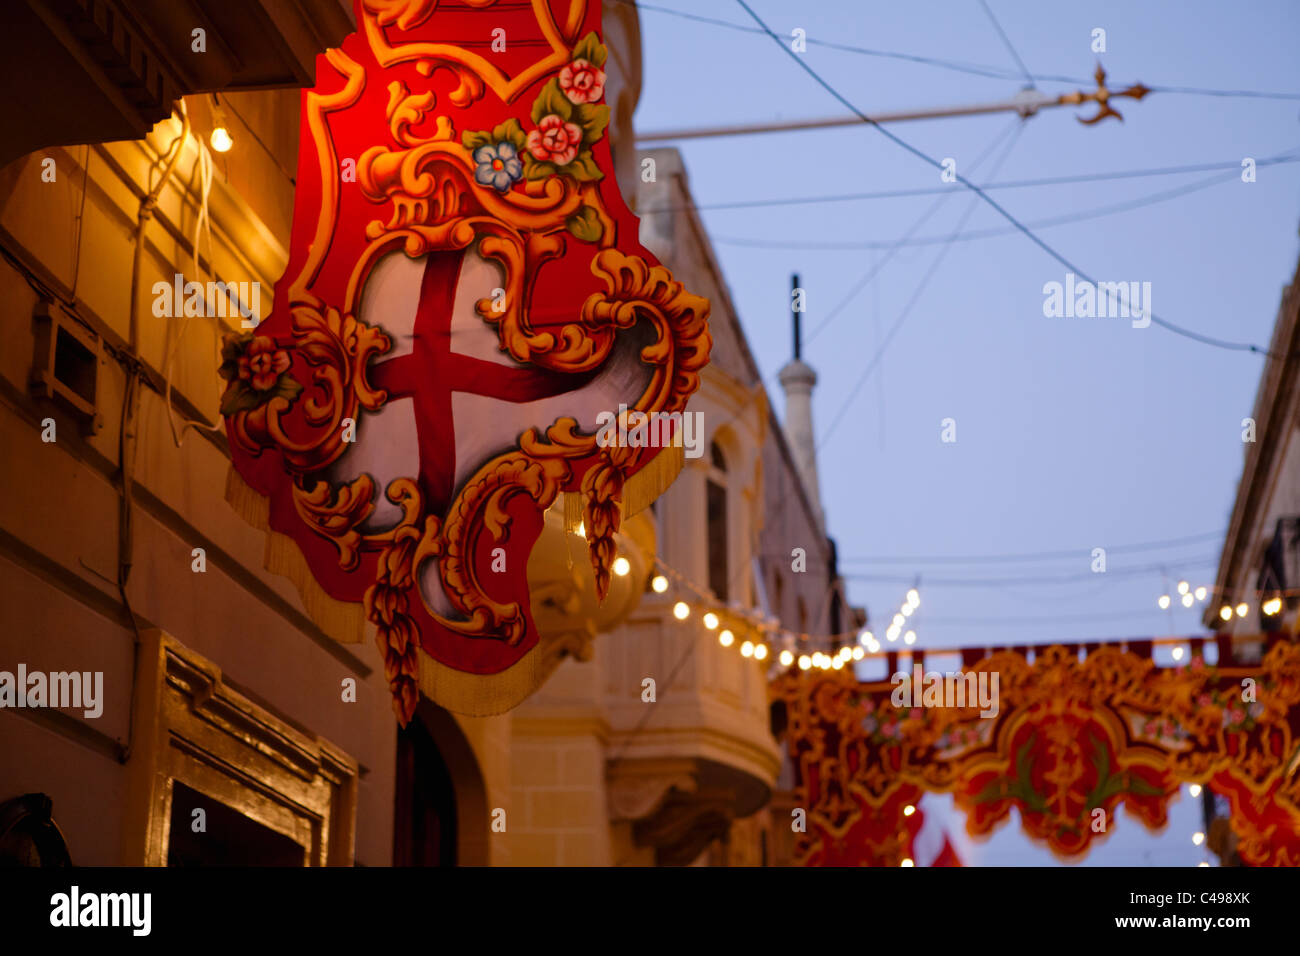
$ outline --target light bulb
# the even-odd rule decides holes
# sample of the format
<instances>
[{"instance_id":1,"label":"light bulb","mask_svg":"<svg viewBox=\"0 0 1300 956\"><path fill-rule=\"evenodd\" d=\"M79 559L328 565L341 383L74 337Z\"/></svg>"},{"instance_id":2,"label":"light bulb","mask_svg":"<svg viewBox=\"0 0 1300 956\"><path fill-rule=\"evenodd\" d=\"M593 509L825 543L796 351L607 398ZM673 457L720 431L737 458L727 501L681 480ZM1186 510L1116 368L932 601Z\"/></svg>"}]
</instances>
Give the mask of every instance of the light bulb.
<instances>
[{"instance_id":1,"label":"light bulb","mask_svg":"<svg viewBox=\"0 0 1300 956\"><path fill-rule=\"evenodd\" d=\"M1241 618L1245 617L1249 610L1248 604L1244 602L1237 604L1236 611L1237 617Z\"/></svg>"},{"instance_id":2,"label":"light bulb","mask_svg":"<svg viewBox=\"0 0 1300 956\"><path fill-rule=\"evenodd\" d=\"M903 811L905 817L909 817L913 815L916 811L916 807L913 805L907 805Z\"/></svg>"},{"instance_id":3,"label":"light bulb","mask_svg":"<svg viewBox=\"0 0 1300 956\"><path fill-rule=\"evenodd\" d=\"M916 642L917 638L914 631L909 630L904 636L904 642L908 645L912 645Z\"/></svg>"},{"instance_id":4,"label":"light bulb","mask_svg":"<svg viewBox=\"0 0 1300 956\"><path fill-rule=\"evenodd\" d=\"M914 611L913 605L907 604L902 609L902 614L906 617L910 617Z\"/></svg>"},{"instance_id":5,"label":"light bulb","mask_svg":"<svg viewBox=\"0 0 1300 956\"><path fill-rule=\"evenodd\" d=\"M1192 593L1185 593L1182 595L1181 602L1184 607L1192 607L1195 599Z\"/></svg>"},{"instance_id":6,"label":"light bulb","mask_svg":"<svg viewBox=\"0 0 1300 956\"><path fill-rule=\"evenodd\" d=\"M1195 596L1196 600L1202 602L1206 600L1207 594L1207 589L1203 586L1195 588Z\"/></svg>"},{"instance_id":7,"label":"light bulb","mask_svg":"<svg viewBox=\"0 0 1300 956\"><path fill-rule=\"evenodd\" d=\"M630 562L624 557L621 556L615 559L612 567L615 574L620 577L625 576L630 572Z\"/></svg>"},{"instance_id":8,"label":"light bulb","mask_svg":"<svg viewBox=\"0 0 1300 956\"><path fill-rule=\"evenodd\" d=\"M1190 585L1186 580L1181 580L1178 582L1177 589L1179 594L1184 595L1188 593Z\"/></svg>"},{"instance_id":9,"label":"light bulb","mask_svg":"<svg viewBox=\"0 0 1300 956\"><path fill-rule=\"evenodd\" d=\"M1182 646L1177 646L1173 648L1172 654L1173 660L1178 661L1182 660L1184 653Z\"/></svg>"},{"instance_id":10,"label":"light bulb","mask_svg":"<svg viewBox=\"0 0 1300 956\"><path fill-rule=\"evenodd\" d=\"M1225 605L1220 608L1220 617L1223 621L1227 621L1231 620L1233 612L1230 606Z\"/></svg>"},{"instance_id":11,"label":"light bulb","mask_svg":"<svg viewBox=\"0 0 1300 956\"><path fill-rule=\"evenodd\" d=\"M869 647L874 641L874 636L872 632L868 630L869 631L863 631L859 638L861 645Z\"/></svg>"},{"instance_id":12,"label":"light bulb","mask_svg":"<svg viewBox=\"0 0 1300 956\"><path fill-rule=\"evenodd\" d=\"M1265 602L1262 606L1263 612L1269 616L1274 616L1282 609L1282 602L1280 598L1274 597Z\"/></svg>"},{"instance_id":13,"label":"light bulb","mask_svg":"<svg viewBox=\"0 0 1300 956\"><path fill-rule=\"evenodd\" d=\"M1202 789L1199 784L1191 784L1188 789L1190 796L1196 798L1201 795Z\"/></svg>"},{"instance_id":14,"label":"light bulb","mask_svg":"<svg viewBox=\"0 0 1300 956\"><path fill-rule=\"evenodd\" d=\"M684 620L689 616L690 608L685 602L679 601L674 605L673 612L674 616L679 620Z\"/></svg>"},{"instance_id":15,"label":"light bulb","mask_svg":"<svg viewBox=\"0 0 1300 956\"><path fill-rule=\"evenodd\" d=\"M794 661L794 655L789 649L783 650L779 656L779 660L782 666L789 667Z\"/></svg>"},{"instance_id":16,"label":"light bulb","mask_svg":"<svg viewBox=\"0 0 1300 956\"><path fill-rule=\"evenodd\" d=\"M809 669L812 665L811 658L807 655L801 655L798 660L798 665L799 669L805 671Z\"/></svg>"},{"instance_id":17,"label":"light bulb","mask_svg":"<svg viewBox=\"0 0 1300 956\"><path fill-rule=\"evenodd\" d=\"M1162 609L1167 609L1170 605L1170 596L1166 594L1167 595L1161 595L1158 600L1158 606Z\"/></svg>"},{"instance_id":18,"label":"light bulb","mask_svg":"<svg viewBox=\"0 0 1300 956\"><path fill-rule=\"evenodd\" d=\"M833 661L831 666L837 671L843 669L845 661L842 658L836 657Z\"/></svg>"},{"instance_id":19,"label":"light bulb","mask_svg":"<svg viewBox=\"0 0 1300 956\"><path fill-rule=\"evenodd\" d=\"M900 613L896 613L893 618L892 623L895 627L901 627L905 620L904 616Z\"/></svg>"},{"instance_id":20,"label":"light bulb","mask_svg":"<svg viewBox=\"0 0 1300 956\"><path fill-rule=\"evenodd\" d=\"M907 602L914 607L918 607L920 602L919 593L914 587L907 592Z\"/></svg>"},{"instance_id":21,"label":"light bulb","mask_svg":"<svg viewBox=\"0 0 1300 956\"><path fill-rule=\"evenodd\" d=\"M233 145L233 140L228 131L224 126L218 126L212 130L210 137L210 145L213 150L219 153L224 153L229 151Z\"/></svg>"},{"instance_id":22,"label":"light bulb","mask_svg":"<svg viewBox=\"0 0 1300 956\"><path fill-rule=\"evenodd\" d=\"M705 627L710 630L715 630L719 624L719 620L716 614L712 612L706 612L702 619Z\"/></svg>"},{"instance_id":23,"label":"light bulb","mask_svg":"<svg viewBox=\"0 0 1300 956\"><path fill-rule=\"evenodd\" d=\"M865 656L865 650L860 646L853 648L852 656L855 661L861 661Z\"/></svg>"},{"instance_id":24,"label":"light bulb","mask_svg":"<svg viewBox=\"0 0 1300 956\"><path fill-rule=\"evenodd\" d=\"M900 866L905 867L914 867L914 861L910 858L905 858L901 861Z\"/></svg>"},{"instance_id":25,"label":"light bulb","mask_svg":"<svg viewBox=\"0 0 1300 956\"><path fill-rule=\"evenodd\" d=\"M1204 842L1205 838L1204 832L1195 832L1192 837L1192 842L1198 846Z\"/></svg>"},{"instance_id":26,"label":"light bulb","mask_svg":"<svg viewBox=\"0 0 1300 956\"><path fill-rule=\"evenodd\" d=\"M734 642L734 635L729 629L725 629L719 633L719 643L724 647L730 647Z\"/></svg>"},{"instance_id":27,"label":"light bulb","mask_svg":"<svg viewBox=\"0 0 1300 956\"><path fill-rule=\"evenodd\" d=\"M652 590L657 593L662 593L666 591L668 587L668 579L662 575L656 575L652 580Z\"/></svg>"},{"instance_id":28,"label":"light bulb","mask_svg":"<svg viewBox=\"0 0 1300 956\"><path fill-rule=\"evenodd\" d=\"M753 656L754 652L754 647L753 643L747 640L741 646L741 654L747 658Z\"/></svg>"},{"instance_id":29,"label":"light bulb","mask_svg":"<svg viewBox=\"0 0 1300 956\"><path fill-rule=\"evenodd\" d=\"M767 647L764 643L755 644L753 651L755 659L761 661L766 659L769 652Z\"/></svg>"}]
</instances>

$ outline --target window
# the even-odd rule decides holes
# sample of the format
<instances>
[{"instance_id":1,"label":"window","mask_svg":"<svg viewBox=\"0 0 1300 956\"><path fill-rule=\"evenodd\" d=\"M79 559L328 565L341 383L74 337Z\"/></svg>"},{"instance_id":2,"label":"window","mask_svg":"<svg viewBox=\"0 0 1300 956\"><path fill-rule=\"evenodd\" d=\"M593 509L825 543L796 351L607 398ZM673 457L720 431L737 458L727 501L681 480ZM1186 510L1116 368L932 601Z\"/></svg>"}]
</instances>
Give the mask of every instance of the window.
<instances>
[{"instance_id":1,"label":"window","mask_svg":"<svg viewBox=\"0 0 1300 956\"><path fill-rule=\"evenodd\" d=\"M709 585L715 596L722 601L729 601L728 529L726 473L726 462L718 445L714 442L711 446L711 466L707 482L707 537Z\"/></svg>"},{"instance_id":2,"label":"window","mask_svg":"<svg viewBox=\"0 0 1300 956\"><path fill-rule=\"evenodd\" d=\"M355 760L322 738L312 736L257 705L230 686L218 667L160 630L145 631L138 672L136 746L128 764L129 818L126 833L127 858L134 864L190 866L244 864L311 866L352 865L358 766ZM194 830L200 809L207 829Z\"/></svg>"}]
</instances>

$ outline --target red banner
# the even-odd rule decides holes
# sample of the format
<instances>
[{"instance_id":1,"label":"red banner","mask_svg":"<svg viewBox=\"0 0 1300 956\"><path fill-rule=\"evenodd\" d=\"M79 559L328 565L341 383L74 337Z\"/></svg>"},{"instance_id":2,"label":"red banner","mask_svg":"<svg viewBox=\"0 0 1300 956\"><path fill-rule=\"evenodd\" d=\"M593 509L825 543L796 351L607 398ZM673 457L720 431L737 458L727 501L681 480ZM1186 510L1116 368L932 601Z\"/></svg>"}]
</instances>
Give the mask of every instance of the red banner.
<instances>
[{"instance_id":1,"label":"red banner","mask_svg":"<svg viewBox=\"0 0 1300 956\"><path fill-rule=\"evenodd\" d=\"M245 485L270 500L259 516L275 539L276 569L294 575L309 610L324 613L336 602L361 604L377 632L399 721L408 721L421 691L453 710L478 714L503 712L532 691L541 677L525 569L547 509L568 492L572 527L582 523L600 597L608 588L620 518L649 504L681 467L681 448L598 442L601 413L613 413L624 428L650 416L679 417L709 357L708 301L687 292L637 241L637 226L613 179L604 95L611 65L601 37L600 4L579 0L520 3L356 0L358 32L318 59L316 88L303 93L299 166L289 262L268 320L224 344L224 405L235 466ZM229 497L259 521L257 504L237 482Z\"/></svg>"},{"instance_id":2,"label":"red banner","mask_svg":"<svg viewBox=\"0 0 1300 956\"><path fill-rule=\"evenodd\" d=\"M965 670L954 676L925 671L923 656L904 679L859 684L850 670L790 672L773 682L773 697L788 709L787 744L807 818L807 831L797 842L798 857L806 865L899 865L915 831L905 812L926 791L951 792L972 836L988 835L1017 808L1025 832L1065 860L1076 859L1114 829L1119 808L1154 831L1165 825L1168 802L1183 783L1200 783L1229 798L1240 857L1254 866L1300 864L1300 776L1297 770L1297 733L1300 729L1300 647L1287 638L1263 637L1265 652L1257 664L1233 657L1231 639L1220 637L1217 664L1206 664L1201 639L1187 641L1188 663L1161 669L1151 660L1152 642L961 651ZM890 672L897 672L897 655L890 654Z\"/></svg>"}]
</instances>

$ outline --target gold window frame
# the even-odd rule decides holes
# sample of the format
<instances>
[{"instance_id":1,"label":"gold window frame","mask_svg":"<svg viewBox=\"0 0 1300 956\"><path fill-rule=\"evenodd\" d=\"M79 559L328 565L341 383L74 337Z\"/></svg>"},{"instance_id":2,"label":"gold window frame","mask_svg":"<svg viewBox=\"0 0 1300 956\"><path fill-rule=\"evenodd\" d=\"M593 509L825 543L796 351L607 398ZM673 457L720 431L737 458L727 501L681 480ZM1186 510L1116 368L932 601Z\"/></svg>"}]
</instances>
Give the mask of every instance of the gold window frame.
<instances>
[{"instance_id":1,"label":"gold window frame","mask_svg":"<svg viewBox=\"0 0 1300 956\"><path fill-rule=\"evenodd\" d=\"M358 761L328 741L302 732L227 685L219 667L159 629L143 633L136 676L133 751L128 761L128 790L125 853L129 865L162 866L167 865L174 784L178 782L231 808L303 847L304 866L348 866L353 865Z\"/></svg>"}]
</instances>

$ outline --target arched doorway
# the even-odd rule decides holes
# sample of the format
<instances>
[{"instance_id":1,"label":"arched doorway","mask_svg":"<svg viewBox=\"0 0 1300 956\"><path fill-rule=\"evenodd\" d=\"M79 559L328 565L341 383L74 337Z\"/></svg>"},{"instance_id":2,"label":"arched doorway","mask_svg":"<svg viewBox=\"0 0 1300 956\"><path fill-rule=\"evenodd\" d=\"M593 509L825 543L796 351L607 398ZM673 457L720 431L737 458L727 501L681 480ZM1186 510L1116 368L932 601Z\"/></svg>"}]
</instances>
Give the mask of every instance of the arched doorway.
<instances>
[{"instance_id":1,"label":"arched doorway","mask_svg":"<svg viewBox=\"0 0 1300 956\"><path fill-rule=\"evenodd\" d=\"M398 732L397 744L393 862L395 866L435 866L482 865L487 863L487 814L485 788L474 753L454 717L444 709L422 698L410 723Z\"/></svg>"}]
</instances>

